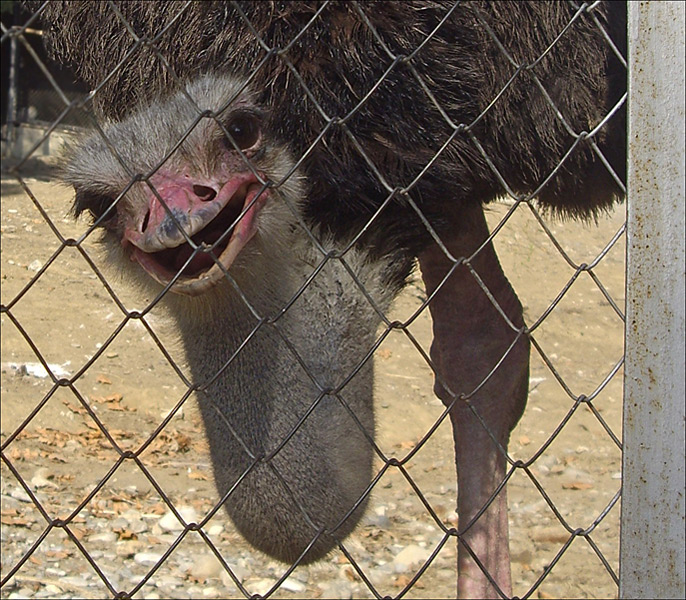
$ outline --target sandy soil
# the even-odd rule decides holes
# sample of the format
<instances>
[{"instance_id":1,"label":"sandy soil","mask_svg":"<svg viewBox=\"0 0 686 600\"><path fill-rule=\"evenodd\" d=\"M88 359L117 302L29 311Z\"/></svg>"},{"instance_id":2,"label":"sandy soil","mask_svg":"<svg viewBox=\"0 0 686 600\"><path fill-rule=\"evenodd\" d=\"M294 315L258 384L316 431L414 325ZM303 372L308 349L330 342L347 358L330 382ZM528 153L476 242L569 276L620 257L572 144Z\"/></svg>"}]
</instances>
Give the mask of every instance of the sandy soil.
<instances>
[{"instance_id":1,"label":"sandy soil","mask_svg":"<svg viewBox=\"0 0 686 600\"><path fill-rule=\"evenodd\" d=\"M93 235L79 248L63 247L59 238L77 238L86 232L86 222L74 222L67 214L71 194L45 177L27 178L30 195L12 178L2 178L2 307L2 375L3 579L28 552L31 556L4 586L1 597L44 596L48 585L56 586L58 597L102 597L111 594L77 545L62 529L49 529L43 511L53 519L80 512L73 522L74 535L88 552L98 548L96 564L107 575L131 567L133 575L121 588L133 590L141 551L153 547L164 553L168 533L114 526L111 556L96 543L92 523L111 524L120 516L135 522L128 509L159 517L169 509L142 470L129 459L110 474L120 458L113 446L136 451L150 438L166 414L183 398L187 388L172 364L187 373L181 347L164 319L154 313L146 319L149 330L136 320L125 323L122 311L88 262L101 263ZM611 504L620 487L621 452L605 425L621 440L622 370L616 368L623 355L623 322L589 273L582 273L533 333L536 341L559 376L559 381L537 351L532 354L530 397L525 416L512 434L511 458L528 461L562 428L526 473L518 469L509 484L512 567L516 596L616 598L618 587L603 562L618 573L619 503ZM324 564L295 569L296 585L276 590L275 597L366 597L405 594L409 598L441 598L455 595L455 543L448 539L417 583L406 589L422 563L399 564L398 554L409 546L428 557L444 536L401 472L391 469L376 487L369 516L345 545L368 577L374 593L339 551ZM431 371L406 337L401 332L385 341L376 353L378 442L390 456L404 457L442 415L442 404L433 396ZM202 519L217 502L200 420L191 398L139 456L141 463L174 505L192 506ZM517 209L495 240L504 267L523 303L528 324L537 322L576 273L525 205ZM240 596L236 587L216 570L204 575L182 567L183 553L190 562L211 550L198 534L188 535L135 597L186 597ZM454 526L455 476L449 423L443 422L408 465L408 472L440 520ZM624 223L622 207L594 225L544 219L559 246L574 264L591 264ZM220 512L207 525L222 524L209 536L227 562L240 555L244 569L243 584L250 593L265 592L263 581L276 581L286 569L247 547ZM623 235L592 271L621 310L624 304L624 239ZM393 318L408 319L425 297L418 278L396 302ZM107 283L128 310L146 305L117 274L107 270ZM73 387L55 385L34 368L40 358L75 379ZM429 315L424 311L411 326L412 333L428 353L431 337ZM20 496L18 473L42 505L6 500ZM613 506L587 538L572 537L559 518L572 530L590 528L609 505ZM497 204L488 216L492 227L506 215L510 205ZM86 402L112 437L109 441L78 399ZM83 509L79 506L108 473L110 477ZM160 583L165 577L178 578L184 586L166 589ZM592 408L574 403L581 393L593 399ZM89 572L87 586L67 577ZM104 344L107 349L84 371L84 367ZM31 555L31 548L47 530L46 537Z\"/></svg>"}]
</instances>

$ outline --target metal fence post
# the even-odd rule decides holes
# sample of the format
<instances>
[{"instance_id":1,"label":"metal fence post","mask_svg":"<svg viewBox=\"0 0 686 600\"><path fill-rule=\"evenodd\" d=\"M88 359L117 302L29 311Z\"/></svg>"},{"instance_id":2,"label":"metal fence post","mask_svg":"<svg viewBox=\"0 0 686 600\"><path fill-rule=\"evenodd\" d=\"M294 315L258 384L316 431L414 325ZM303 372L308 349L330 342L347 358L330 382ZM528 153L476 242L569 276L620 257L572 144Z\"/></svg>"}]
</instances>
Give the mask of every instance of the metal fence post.
<instances>
[{"instance_id":1,"label":"metal fence post","mask_svg":"<svg viewBox=\"0 0 686 600\"><path fill-rule=\"evenodd\" d=\"M684 265L684 133L684 4L677 2L629 2L629 150L626 341L623 491L620 554L620 598L683 598L685 593L684 510L684 372L685 368Z\"/></svg>"}]
</instances>

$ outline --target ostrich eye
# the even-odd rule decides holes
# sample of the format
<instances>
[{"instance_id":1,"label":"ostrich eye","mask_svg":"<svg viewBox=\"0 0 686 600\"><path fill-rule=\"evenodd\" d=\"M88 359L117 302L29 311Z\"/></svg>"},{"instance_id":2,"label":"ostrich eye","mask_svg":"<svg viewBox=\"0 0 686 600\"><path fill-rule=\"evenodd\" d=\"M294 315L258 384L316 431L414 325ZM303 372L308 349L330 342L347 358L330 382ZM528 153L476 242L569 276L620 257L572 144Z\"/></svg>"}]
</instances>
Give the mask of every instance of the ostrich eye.
<instances>
[{"instance_id":1,"label":"ostrich eye","mask_svg":"<svg viewBox=\"0 0 686 600\"><path fill-rule=\"evenodd\" d=\"M226 126L227 131L241 150L245 150L251 148L258 142L261 132L260 121L257 116L249 113L242 113L233 116ZM231 142L227 140L226 143L229 148L233 149Z\"/></svg>"},{"instance_id":2,"label":"ostrich eye","mask_svg":"<svg viewBox=\"0 0 686 600\"><path fill-rule=\"evenodd\" d=\"M75 191L75 201L72 210L73 214L78 218L85 210L89 212L94 222L103 216L114 202L117 196L110 196L77 188ZM116 215L116 209L113 209L108 216L108 221Z\"/></svg>"}]
</instances>

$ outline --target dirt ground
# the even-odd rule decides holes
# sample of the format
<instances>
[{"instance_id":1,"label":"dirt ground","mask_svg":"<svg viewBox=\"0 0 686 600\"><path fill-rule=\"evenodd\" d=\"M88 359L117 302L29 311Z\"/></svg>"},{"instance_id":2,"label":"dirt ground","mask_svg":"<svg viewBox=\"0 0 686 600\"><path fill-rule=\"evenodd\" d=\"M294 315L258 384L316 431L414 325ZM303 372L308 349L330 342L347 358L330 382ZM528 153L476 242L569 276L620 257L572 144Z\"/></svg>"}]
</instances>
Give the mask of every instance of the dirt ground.
<instances>
[{"instance_id":1,"label":"dirt ground","mask_svg":"<svg viewBox=\"0 0 686 600\"><path fill-rule=\"evenodd\" d=\"M162 523L170 509L160 492L201 521L217 503L201 422L191 397L134 461L122 459L116 449L139 451L188 389L170 361L187 374L182 350L165 318L154 313L146 319L150 331L137 320L124 324L124 314L78 248L62 246L58 236L79 238L87 225L66 215L72 194L43 175L26 179L31 196L11 177L2 178L2 597L101 598L122 590L141 598L242 597L239 589L214 556L209 539L249 594L267 594L288 569L247 546L220 511L203 528L204 536ZM621 440L623 323L601 289L624 311L624 238L623 234L589 273L583 271L532 334L542 352L532 351L530 397L526 413L513 433L509 452L514 460L529 461L555 436L527 472L518 468L508 484L514 595L544 598L616 598L619 540L619 502L612 503L620 488L621 452L606 427ZM275 598L404 596L410 599L455 597L455 541L447 540L416 493L398 470L390 469L375 488L368 516L345 544L355 564L338 551L320 564L298 568L274 594ZM576 273L560 251L574 264L592 264L623 225L624 206L590 224L543 217L555 244L527 206L520 206L494 239L503 266L524 304L527 324L537 323ZM378 441L386 455L404 457L441 417L443 407L433 394L431 369L401 332L385 340L376 353ZM456 488L450 426L444 421L408 464L408 472L439 519L451 528L456 523L454 512ZM406 320L425 298L418 276L396 301L392 318ZM114 272L106 270L108 283L128 310L147 304ZM431 338L430 319L426 311L413 322L410 331L428 353ZM58 378L74 378L73 387L54 385L39 366L39 354ZM488 213L492 228L505 216L512 205L502 202ZM101 264L93 235L82 244L89 260ZM68 533L47 520L73 516ZM441 547L416 584L412 581L426 558ZM84 399L111 437L107 438L77 397ZM581 394L592 398L592 406L574 403ZM154 564L173 544L177 544L156 570ZM587 531L587 537L572 537L574 530ZM84 370L104 344L106 350ZM20 564L11 580L3 580ZM26 495L31 491L41 508Z\"/></svg>"}]
</instances>

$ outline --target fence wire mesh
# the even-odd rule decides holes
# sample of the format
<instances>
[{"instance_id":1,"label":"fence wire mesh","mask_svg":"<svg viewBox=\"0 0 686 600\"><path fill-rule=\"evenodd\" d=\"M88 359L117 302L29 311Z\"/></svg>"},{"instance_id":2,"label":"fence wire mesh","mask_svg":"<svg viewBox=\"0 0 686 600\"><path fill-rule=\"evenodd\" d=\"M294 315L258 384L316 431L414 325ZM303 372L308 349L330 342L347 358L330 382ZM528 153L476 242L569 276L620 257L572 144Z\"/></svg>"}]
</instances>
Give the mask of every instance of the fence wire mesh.
<instances>
[{"instance_id":1,"label":"fence wire mesh","mask_svg":"<svg viewBox=\"0 0 686 600\"><path fill-rule=\"evenodd\" d=\"M471 526L457 519L453 440L448 409L432 393L434 375L449 389L429 355L432 336L428 296L417 270L389 309L370 286L381 276L362 274L354 252L394 206L401 202L458 269L463 266L517 336L471 390L456 390L454 402L469 402L497 371L521 336L531 340L528 408L511 435L502 487L508 487L513 594L520 597L609 597L617 594L624 305L624 215L622 207L597 214L593 222L575 221L541 210L536 200L582 144L589 144L604 169L613 170L595 139L624 105L624 95L597 121L580 130L555 103L537 69L581 22L593 24L596 36L626 65L598 13L599 3L569 4L569 19L528 61L513 55L500 38L497 25L476 7L477 23L510 68L504 85L469 122L458 121L434 92L423 68L423 55L444 26L467 8L460 2L447 4L422 42L399 55L370 17L370 4L349 3L356 24L386 57L380 77L352 95L359 99L346 114L332 114L318 91L311 88L289 53L308 31L337 13L329 2L313 7L305 28L278 42L263 38L240 3L228 3L254 36L252 51L267 60L280 60L304 107L319 114L321 129L279 177L265 178L248 151L241 153L256 187L283 201L294 227L309 246L310 268L273 313L267 314L231 268L222 274L246 309L240 342L203 377L191 373L192 351L165 308L171 286L206 248L179 226L190 248L167 281L155 288L133 285L100 242L100 227L115 209L105 207L94 223L69 215L74 192L55 179L61 155L42 157L45 140L70 139L69 114L86 110L92 127L118 157L127 180L112 201L121 207L128 191L146 186L178 227L178 218L167 205L155 175L210 117L240 151L242 131L227 129L217 105L209 115L188 92L183 99L197 117L148 172L130 164L117 136L93 116L92 106L130 65L124 59L90 92L75 99L50 75L54 66L29 49L27 29L40 30L43 5L31 4L33 15L2 29L3 52L12 43L25 48L62 104L59 116L23 146L17 142L24 123L8 119L3 137L6 170L2 183L2 597L276 597L455 597L457 541ZM332 398L357 429L356 437L373 451L372 479L356 501L370 503L357 528L321 561L306 565L301 556L285 563L267 557L247 543L222 509L252 472L266 467L289 490L279 457L307 424L307 419ZM242 439L223 404L209 402L211 411L241 446L245 465L236 482L218 495L196 397L226 373L245 367L250 345L266 332L317 391L278 442L261 454ZM472 256L453 256L415 192L456 140L463 140L498 181L500 199L486 210L490 236L504 270L524 305L524 328L512 322L475 266L487 240ZM372 171L384 199L341 245L332 247L289 195L289 186L319 144L335 139ZM570 139L553 170L541 173L525 194L501 172L477 128L523 77L540 93ZM422 110L439 112L446 132L421 171L399 174L376 163L354 121L400 68L424 94ZM354 348L354 356L342 371L323 378L287 325L287 317L333 268L355 293L336 343ZM159 43L188 19L193 2L173 3L173 18L144 34L124 15L118 2L102 3L116 20L127 57L144 48L156 59L163 79L175 80L179 57L168 55ZM373 360L376 425L371 431L356 412L352 391ZM358 315L378 315L371 338L353 338ZM221 325L202 333L199 347L227 330ZM399 93L398 107L388 106L386 120L404 119ZM287 509L309 518L307 509L294 495ZM315 525L311 545L324 534ZM284 6L270 3L275 16Z\"/></svg>"}]
</instances>

